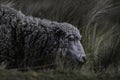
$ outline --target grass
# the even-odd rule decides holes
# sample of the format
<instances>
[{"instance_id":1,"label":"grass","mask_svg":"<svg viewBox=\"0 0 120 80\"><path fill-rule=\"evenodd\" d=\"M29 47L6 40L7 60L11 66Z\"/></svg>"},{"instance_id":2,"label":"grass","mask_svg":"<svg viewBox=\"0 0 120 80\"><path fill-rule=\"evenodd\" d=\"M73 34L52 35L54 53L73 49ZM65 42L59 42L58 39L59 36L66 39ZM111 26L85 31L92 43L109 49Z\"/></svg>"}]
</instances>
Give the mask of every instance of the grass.
<instances>
[{"instance_id":1,"label":"grass","mask_svg":"<svg viewBox=\"0 0 120 80\"><path fill-rule=\"evenodd\" d=\"M94 73L92 74L87 73L89 74L83 74L79 71L64 71L66 70L62 71L51 71L53 70L49 71L44 71L40 72L42 71L38 72L31 71L25 72L20 72L13 70L0 70L0 79L3 80L96 80L96 75Z\"/></svg>"},{"instance_id":2,"label":"grass","mask_svg":"<svg viewBox=\"0 0 120 80\"><path fill-rule=\"evenodd\" d=\"M100 58L104 59L104 57L109 57L110 59L110 54L116 54L110 50L112 49L114 51L115 48L116 50L116 46L117 47L120 40L118 38L116 42L112 42L117 39L115 38L120 35L119 34L114 32L115 27L109 28L106 26L102 29L99 29L99 26L95 25L94 26L94 27L87 26L85 27L84 28L82 32L83 36L84 35L83 39L83 43L85 47L85 50L87 54L89 63L90 63L90 65L92 60L92 65L94 64L93 62L96 61L96 62L101 60L97 60L99 59L97 58L101 59ZM103 30L106 28L108 30Z\"/></svg>"}]
</instances>

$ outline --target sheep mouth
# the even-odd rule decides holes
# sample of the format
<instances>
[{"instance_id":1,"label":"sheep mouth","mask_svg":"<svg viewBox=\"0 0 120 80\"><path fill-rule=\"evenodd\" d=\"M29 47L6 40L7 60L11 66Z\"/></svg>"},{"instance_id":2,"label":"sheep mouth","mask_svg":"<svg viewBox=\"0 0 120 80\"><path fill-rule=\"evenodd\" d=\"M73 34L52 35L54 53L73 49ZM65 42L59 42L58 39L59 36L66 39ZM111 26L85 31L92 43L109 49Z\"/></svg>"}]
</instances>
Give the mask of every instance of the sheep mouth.
<instances>
[{"instance_id":1,"label":"sheep mouth","mask_svg":"<svg viewBox=\"0 0 120 80\"><path fill-rule=\"evenodd\" d=\"M65 59L69 60L72 64L82 65L86 63L86 62L85 58L84 61L81 61L81 60L77 58L73 58L72 56L72 59L70 55L69 55L65 57L67 58Z\"/></svg>"}]
</instances>

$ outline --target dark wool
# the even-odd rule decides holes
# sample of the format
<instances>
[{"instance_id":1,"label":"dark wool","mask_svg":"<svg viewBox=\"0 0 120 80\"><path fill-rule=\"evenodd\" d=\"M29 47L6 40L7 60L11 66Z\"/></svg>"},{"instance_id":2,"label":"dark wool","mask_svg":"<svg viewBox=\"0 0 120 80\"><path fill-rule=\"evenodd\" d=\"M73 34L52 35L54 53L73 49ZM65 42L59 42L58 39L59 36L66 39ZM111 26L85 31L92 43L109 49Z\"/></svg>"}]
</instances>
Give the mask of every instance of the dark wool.
<instances>
[{"instance_id":1,"label":"dark wool","mask_svg":"<svg viewBox=\"0 0 120 80\"><path fill-rule=\"evenodd\" d=\"M4 5L0 5L0 62L5 62L7 66L5 67L8 68L19 68L39 66L41 65L53 63L55 58L55 54L57 53L59 49L61 49L65 48L65 43L62 43L62 39L67 35L69 34L73 34L77 35L77 28L67 23L60 23L53 21L49 21L51 20L37 18L30 16L26 16L19 11L17 11L14 9Z\"/></svg>"}]
</instances>

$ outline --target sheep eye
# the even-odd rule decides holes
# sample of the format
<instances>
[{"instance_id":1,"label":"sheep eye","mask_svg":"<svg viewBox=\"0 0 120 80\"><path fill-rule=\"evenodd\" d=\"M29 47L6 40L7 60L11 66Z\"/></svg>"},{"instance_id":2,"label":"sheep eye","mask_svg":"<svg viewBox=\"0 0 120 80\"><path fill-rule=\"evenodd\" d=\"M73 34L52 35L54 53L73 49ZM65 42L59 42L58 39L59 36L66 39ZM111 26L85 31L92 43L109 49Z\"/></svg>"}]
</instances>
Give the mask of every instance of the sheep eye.
<instances>
[{"instance_id":1,"label":"sheep eye","mask_svg":"<svg viewBox=\"0 0 120 80\"><path fill-rule=\"evenodd\" d=\"M71 41L74 41L75 39L76 38L72 35L67 38Z\"/></svg>"}]
</instances>

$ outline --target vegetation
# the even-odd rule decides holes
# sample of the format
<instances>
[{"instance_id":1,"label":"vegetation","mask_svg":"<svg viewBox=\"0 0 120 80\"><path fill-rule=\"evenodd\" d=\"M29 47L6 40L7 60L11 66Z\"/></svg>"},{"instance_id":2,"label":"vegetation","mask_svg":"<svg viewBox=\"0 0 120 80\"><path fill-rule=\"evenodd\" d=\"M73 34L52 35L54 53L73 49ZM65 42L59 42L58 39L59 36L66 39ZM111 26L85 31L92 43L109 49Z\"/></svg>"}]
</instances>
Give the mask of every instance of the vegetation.
<instances>
[{"instance_id":1,"label":"vegetation","mask_svg":"<svg viewBox=\"0 0 120 80\"><path fill-rule=\"evenodd\" d=\"M43 79L48 80L119 80L120 72L120 31L119 33L120 27L119 19L120 17L120 5L119 7L120 1L118 0L26 0L22 1L14 0L7 1L3 0L2 3L8 3L15 8L19 10L22 10L23 13L27 15L31 15L36 17L45 18L61 22L68 22L78 27L80 30L83 36L82 41L87 57L87 63L85 64L81 67L76 66L76 68L72 69L71 69L70 65L64 65L61 59L60 61L57 57L56 62L59 66L57 69L53 70L41 70L37 72L33 71L23 72L18 72L15 70L0 70L0 79L3 80L21 80L19 79L28 80L39 80Z\"/></svg>"},{"instance_id":2,"label":"vegetation","mask_svg":"<svg viewBox=\"0 0 120 80\"><path fill-rule=\"evenodd\" d=\"M0 70L0 79L3 80L96 80L95 76L94 78L95 75L94 74L92 75L88 73L89 74L82 74L78 71L64 71L66 70L62 71L53 71L45 72L47 71L43 72L43 71L38 73L38 72L31 71L27 72L18 72L14 70L9 70L11 71L6 70L2 71L4 70Z\"/></svg>"}]
</instances>

